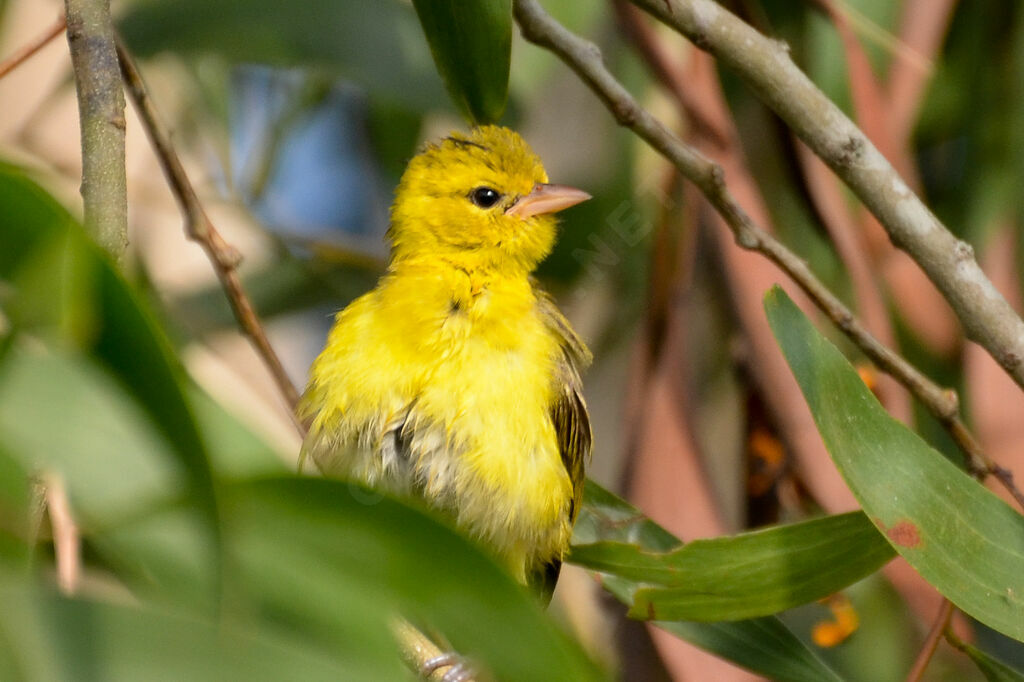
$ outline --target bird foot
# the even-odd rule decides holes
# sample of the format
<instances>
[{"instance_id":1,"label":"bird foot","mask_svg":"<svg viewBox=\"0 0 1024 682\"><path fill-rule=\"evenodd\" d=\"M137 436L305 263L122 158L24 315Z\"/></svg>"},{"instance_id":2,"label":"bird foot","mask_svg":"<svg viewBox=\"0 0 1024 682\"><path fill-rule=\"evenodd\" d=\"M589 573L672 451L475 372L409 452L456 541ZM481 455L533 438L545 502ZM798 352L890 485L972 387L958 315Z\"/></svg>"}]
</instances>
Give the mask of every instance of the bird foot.
<instances>
[{"instance_id":1,"label":"bird foot","mask_svg":"<svg viewBox=\"0 0 1024 682\"><path fill-rule=\"evenodd\" d=\"M450 668L442 675L441 682L471 682L475 676L475 671L467 660L456 652L446 652L426 661L420 668L420 675L424 680L429 679L432 674L439 669L446 667Z\"/></svg>"}]
</instances>

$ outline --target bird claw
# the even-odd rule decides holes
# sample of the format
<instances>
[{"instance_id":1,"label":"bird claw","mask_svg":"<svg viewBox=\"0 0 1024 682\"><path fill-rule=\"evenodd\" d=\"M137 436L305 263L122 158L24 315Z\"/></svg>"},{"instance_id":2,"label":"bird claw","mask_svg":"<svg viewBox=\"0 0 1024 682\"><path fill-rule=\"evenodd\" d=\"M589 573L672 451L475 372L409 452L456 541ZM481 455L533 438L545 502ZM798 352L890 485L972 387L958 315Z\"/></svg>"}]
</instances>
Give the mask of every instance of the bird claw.
<instances>
[{"instance_id":1,"label":"bird claw","mask_svg":"<svg viewBox=\"0 0 1024 682\"><path fill-rule=\"evenodd\" d=\"M420 676L426 680L437 670L446 667L450 668L442 675L441 682L470 682L475 676L475 671L467 660L455 652L446 652L428 660L420 667Z\"/></svg>"}]
</instances>

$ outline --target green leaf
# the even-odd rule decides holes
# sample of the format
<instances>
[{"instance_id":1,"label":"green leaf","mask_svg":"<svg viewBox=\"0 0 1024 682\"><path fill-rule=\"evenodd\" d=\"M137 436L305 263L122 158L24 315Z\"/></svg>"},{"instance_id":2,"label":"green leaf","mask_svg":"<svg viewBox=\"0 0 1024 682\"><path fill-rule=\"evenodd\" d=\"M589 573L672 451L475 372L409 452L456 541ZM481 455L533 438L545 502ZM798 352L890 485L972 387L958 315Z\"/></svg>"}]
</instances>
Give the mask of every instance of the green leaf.
<instances>
[{"instance_id":1,"label":"green leaf","mask_svg":"<svg viewBox=\"0 0 1024 682\"><path fill-rule=\"evenodd\" d=\"M657 626L716 655L774 680L797 682L837 681L842 679L809 649L777 618L770 616L733 622L707 623L680 621L655 621ZM636 508L591 481L587 481L583 508L575 528L573 552L568 561L575 561L577 548L605 541L634 544L641 552L668 552L682 547L680 540L645 516ZM602 586L627 606L632 604L634 594L641 585L636 581L609 574L602 574Z\"/></svg>"},{"instance_id":2,"label":"green leaf","mask_svg":"<svg viewBox=\"0 0 1024 682\"><path fill-rule=\"evenodd\" d=\"M286 636L270 627L241 626L230 619L219 622L156 610L151 607L132 607L69 599L20 585L0 583L0 667L0 679L44 682L68 680L182 680L219 682L223 680L345 680L400 679L402 673L391 647L384 646L355 631L353 645L363 645L357 657L329 656L295 637Z\"/></svg>"},{"instance_id":3,"label":"green leaf","mask_svg":"<svg viewBox=\"0 0 1024 682\"><path fill-rule=\"evenodd\" d=\"M81 525L109 523L147 499L181 493L183 478L173 463L173 452L128 392L93 360L71 351L52 351L42 355L15 348L0 369L0 440L25 469L58 471L64 476Z\"/></svg>"},{"instance_id":4,"label":"green leaf","mask_svg":"<svg viewBox=\"0 0 1024 682\"><path fill-rule=\"evenodd\" d=\"M650 553L632 544L608 542L573 547L571 560L590 569L657 586L637 590L629 615L637 619L664 620L724 621L763 616L823 598L876 571L896 554L861 512L844 514L725 537L694 541L670 553Z\"/></svg>"},{"instance_id":5,"label":"green leaf","mask_svg":"<svg viewBox=\"0 0 1024 682\"><path fill-rule=\"evenodd\" d=\"M1024 682L1024 674L1021 673L989 655L985 652L965 642L957 641L953 645L968 655L989 682Z\"/></svg>"},{"instance_id":6,"label":"green leaf","mask_svg":"<svg viewBox=\"0 0 1024 682\"><path fill-rule=\"evenodd\" d=\"M958 468L901 423L889 416L841 353L819 333L778 286L766 296L766 308L772 329L799 383L827 447L843 477L869 517L894 547L924 578L961 609L987 625L1015 639L1024 640L1024 517Z\"/></svg>"},{"instance_id":7,"label":"green leaf","mask_svg":"<svg viewBox=\"0 0 1024 682\"><path fill-rule=\"evenodd\" d=\"M217 553L220 526L210 458L185 395L186 376L152 315L99 247L94 244L58 203L13 166L0 165L0 208L14 207L15 215L27 219L0 221L0 243L10 245L2 264L14 287L12 322L17 328L43 335L50 347L77 346L112 374L132 399L132 428L142 419L155 427L170 447L163 451L150 443L145 451L168 456L184 474L191 493L190 502L205 516L211 547ZM39 439L54 438L54 423L65 415L31 399L38 418ZM58 405L64 387L60 375L43 377L25 390L55 393L52 398ZM108 463L103 475L113 481L134 482L98 452L90 466ZM72 447L68 451L26 449L21 452L65 459L82 450ZM106 433L90 427L84 414L81 433L101 439ZM18 405L20 394L7 402L15 414L29 406ZM83 396L80 412L88 410L90 399ZM101 483L96 489L101 494L109 488ZM15 431L20 425L8 422Z\"/></svg>"},{"instance_id":8,"label":"green leaf","mask_svg":"<svg viewBox=\"0 0 1024 682\"><path fill-rule=\"evenodd\" d=\"M24 569L28 566L29 553L31 484L27 473L19 461L8 453L4 445L0 445L0 568Z\"/></svg>"},{"instance_id":9,"label":"green leaf","mask_svg":"<svg viewBox=\"0 0 1024 682\"><path fill-rule=\"evenodd\" d=\"M226 510L231 530L232 565L237 568L236 597L255 601L254 612L272 613L280 621L292 624L307 638L333 646L345 646L346 632L399 614L441 631L459 651L478 659L499 680L592 680L604 678L576 644L562 632L544 612L536 597L508 577L495 563L461 536L423 512L351 482L285 476L239 483L226 489ZM500 627L496 626L495 616L500 613Z\"/></svg>"},{"instance_id":10,"label":"green leaf","mask_svg":"<svg viewBox=\"0 0 1024 682\"><path fill-rule=\"evenodd\" d=\"M507 97L511 51L511 30L512 16L510 0L413 0L414 4L437 67L452 97L460 108L473 122L481 124L498 122L504 110Z\"/></svg>"}]
</instances>

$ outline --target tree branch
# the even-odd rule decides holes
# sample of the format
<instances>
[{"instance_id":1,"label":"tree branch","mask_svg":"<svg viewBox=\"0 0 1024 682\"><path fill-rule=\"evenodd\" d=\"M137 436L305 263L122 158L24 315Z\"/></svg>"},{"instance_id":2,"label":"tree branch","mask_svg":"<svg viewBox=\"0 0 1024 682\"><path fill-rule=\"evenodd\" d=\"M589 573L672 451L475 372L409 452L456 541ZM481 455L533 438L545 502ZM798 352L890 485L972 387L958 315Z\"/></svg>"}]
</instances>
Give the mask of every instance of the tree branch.
<instances>
[{"instance_id":1,"label":"tree branch","mask_svg":"<svg viewBox=\"0 0 1024 682\"><path fill-rule=\"evenodd\" d=\"M953 611L953 604L947 599L943 599L942 605L916 658L906 678L906 682L919 682L922 678L924 673L934 654L938 644L949 624Z\"/></svg>"},{"instance_id":2,"label":"tree branch","mask_svg":"<svg viewBox=\"0 0 1024 682\"><path fill-rule=\"evenodd\" d=\"M2 78L26 61L64 31L66 27L66 16L62 14L54 23L43 32L0 63L0 78Z\"/></svg>"},{"instance_id":3,"label":"tree branch","mask_svg":"<svg viewBox=\"0 0 1024 682\"><path fill-rule=\"evenodd\" d=\"M1024 323L979 267L971 246L955 237L917 197L879 151L842 111L829 100L793 62L785 44L764 36L712 0L632 0L636 5L689 38L696 45L735 70L767 104L838 174L884 226L892 242L915 260L951 305L963 325L968 338L981 344L1016 381L1024 388Z\"/></svg>"},{"instance_id":4,"label":"tree branch","mask_svg":"<svg viewBox=\"0 0 1024 682\"><path fill-rule=\"evenodd\" d=\"M240 254L222 238L207 216L171 142L169 133L161 122L133 58L122 42L117 39L117 51L125 84L185 220L184 229L187 237L201 246L210 260L221 283L239 325L267 367L290 410L293 421L301 436L307 431L296 415L299 394L289 378L267 337L262 324L242 286L237 271L241 258Z\"/></svg>"},{"instance_id":5,"label":"tree branch","mask_svg":"<svg viewBox=\"0 0 1024 682\"><path fill-rule=\"evenodd\" d=\"M846 306L815 276L806 263L770 234L756 225L736 201L725 184L722 168L676 137L659 121L641 107L605 67L599 49L594 45L571 33L543 10L536 0L514 0L514 14L524 38L555 53L585 82L604 103L620 124L632 130L677 167L682 174L696 185L724 219L742 248L760 252L779 266L809 295L823 312L882 369L908 388L948 430L968 456L970 468L975 475L994 474L1024 508L1024 496L1013 484L1010 476L987 457L959 417L959 404L955 392L941 388L900 356L875 338Z\"/></svg>"},{"instance_id":6,"label":"tree branch","mask_svg":"<svg viewBox=\"0 0 1024 682\"><path fill-rule=\"evenodd\" d=\"M127 200L125 158L125 102L120 80L113 28L108 0L65 0L68 39L75 79L80 119L82 150L82 175L81 192L83 199L85 228L114 258L120 258L127 245Z\"/></svg>"}]
</instances>

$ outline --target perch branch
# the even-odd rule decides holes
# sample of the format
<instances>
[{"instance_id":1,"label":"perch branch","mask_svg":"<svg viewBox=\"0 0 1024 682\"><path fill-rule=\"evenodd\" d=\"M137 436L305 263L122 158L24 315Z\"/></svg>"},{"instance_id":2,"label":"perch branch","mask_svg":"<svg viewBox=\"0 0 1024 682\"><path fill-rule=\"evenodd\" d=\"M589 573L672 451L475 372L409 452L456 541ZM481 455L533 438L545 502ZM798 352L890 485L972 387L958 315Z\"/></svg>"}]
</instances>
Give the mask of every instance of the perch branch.
<instances>
[{"instance_id":1,"label":"perch branch","mask_svg":"<svg viewBox=\"0 0 1024 682\"><path fill-rule=\"evenodd\" d=\"M20 48L8 58L0 62L0 78L2 78L26 61L64 31L66 27L66 16L62 14L52 25L28 43Z\"/></svg>"},{"instance_id":2,"label":"perch branch","mask_svg":"<svg viewBox=\"0 0 1024 682\"><path fill-rule=\"evenodd\" d=\"M792 61L786 44L764 36L712 0L632 0L636 5L689 38L693 43L733 69L771 109L775 111L805 143L832 168L881 222L894 245L907 252L929 277L953 308L970 339L982 345L1020 386L1024 387L1024 323L979 267L971 246L955 237L919 199L880 152L847 116L829 100Z\"/></svg>"},{"instance_id":3,"label":"perch branch","mask_svg":"<svg viewBox=\"0 0 1024 682\"><path fill-rule=\"evenodd\" d=\"M599 49L591 43L571 33L543 10L536 0L514 0L514 13L524 38L555 53L594 91L620 124L632 130L678 168L682 175L695 184L728 224L741 248L759 252L774 262L813 299L817 306L882 369L908 388L949 431L967 455L970 469L976 475L994 474L1024 508L1024 495L1013 484L1011 475L989 459L960 419L958 399L954 391L941 388L895 352L877 340L845 305L813 273L804 261L755 223L735 200L725 183L722 168L673 135L663 124L642 108L605 67Z\"/></svg>"},{"instance_id":4,"label":"perch branch","mask_svg":"<svg viewBox=\"0 0 1024 682\"><path fill-rule=\"evenodd\" d=\"M127 245L127 199L125 157L125 102L120 80L114 33L108 0L65 0L67 32L76 86L81 130L82 168L81 192L83 199L84 223L87 230L115 259L120 257Z\"/></svg>"},{"instance_id":5,"label":"perch branch","mask_svg":"<svg viewBox=\"0 0 1024 682\"><path fill-rule=\"evenodd\" d=\"M117 40L117 51L125 84L183 215L186 236L200 245L210 260L225 292L238 323L267 367L289 408L297 430L304 436L305 428L296 415L299 393L289 378L268 339L252 303L242 287L237 268L241 260L240 254L224 240L207 216L171 142L169 133L159 117L132 56L122 42Z\"/></svg>"},{"instance_id":6,"label":"perch branch","mask_svg":"<svg viewBox=\"0 0 1024 682\"><path fill-rule=\"evenodd\" d=\"M401 656L404 662L409 669L419 674L428 668L428 663L444 653L431 639L403 618L396 618L392 624L392 631L398 641ZM445 675L451 667L446 665L433 670L426 679L436 682L446 680ZM474 677L461 678L466 682L474 682Z\"/></svg>"}]
</instances>

